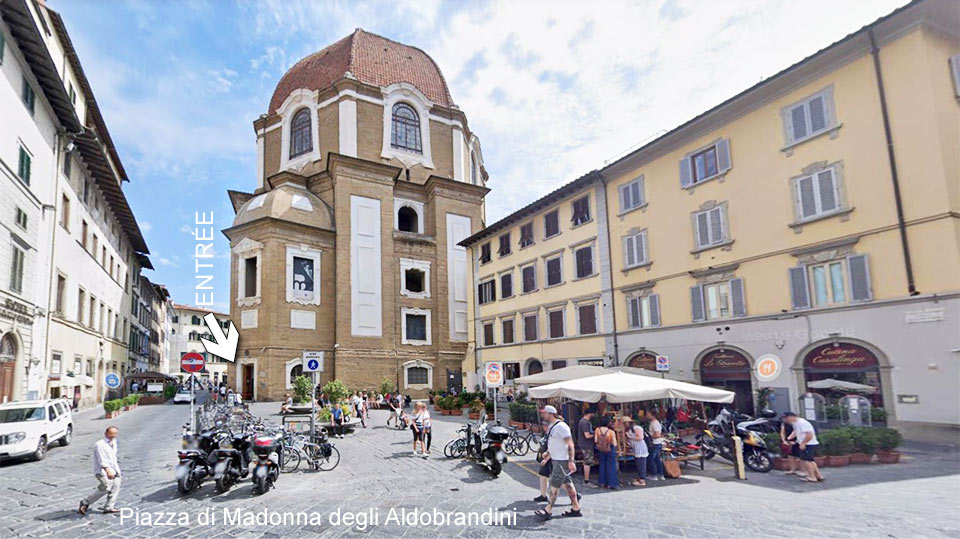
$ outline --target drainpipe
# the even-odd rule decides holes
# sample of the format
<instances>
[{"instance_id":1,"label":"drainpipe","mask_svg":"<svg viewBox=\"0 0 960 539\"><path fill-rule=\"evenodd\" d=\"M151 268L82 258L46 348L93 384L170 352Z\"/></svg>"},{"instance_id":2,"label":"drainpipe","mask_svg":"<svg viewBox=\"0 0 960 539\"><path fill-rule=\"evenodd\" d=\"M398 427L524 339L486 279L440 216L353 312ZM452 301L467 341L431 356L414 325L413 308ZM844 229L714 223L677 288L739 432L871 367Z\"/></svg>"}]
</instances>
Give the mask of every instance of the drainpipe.
<instances>
[{"instance_id":1,"label":"drainpipe","mask_svg":"<svg viewBox=\"0 0 960 539\"><path fill-rule=\"evenodd\" d=\"M611 310L613 326L612 330L614 366L620 366L618 337L616 313L615 302L616 304L615 291L613 287L614 280L612 258L612 242L610 226L610 221L609 200L607 200L606 208L607 212L605 223L606 230L604 232L607 238L608 261L607 268L611 289ZM603 185L605 200L606 198L607 178L598 170L596 174Z\"/></svg>"},{"instance_id":2,"label":"drainpipe","mask_svg":"<svg viewBox=\"0 0 960 539\"><path fill-rule=\"evenodd\" d=\"M876 77L888 157L895 201L898 225L907 278L908 294L914 296L919 294L916 288L913 271L904 215L901 192L889 119L889 115L886 100L878 48L872 27L867 29Z\"/></svg>"}]
</instances>

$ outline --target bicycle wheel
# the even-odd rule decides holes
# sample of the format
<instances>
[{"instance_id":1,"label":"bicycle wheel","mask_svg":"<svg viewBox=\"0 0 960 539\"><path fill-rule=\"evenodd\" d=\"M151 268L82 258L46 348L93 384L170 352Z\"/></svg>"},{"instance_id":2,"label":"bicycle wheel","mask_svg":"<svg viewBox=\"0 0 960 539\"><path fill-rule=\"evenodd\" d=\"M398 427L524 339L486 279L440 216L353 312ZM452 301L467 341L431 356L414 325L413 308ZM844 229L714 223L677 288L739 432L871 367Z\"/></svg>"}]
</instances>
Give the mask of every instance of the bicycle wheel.
<instances>
[{"instance_id":1,"label":"bicycle wheel","mask_svg":"<svg viewBox=\"0 0 960 539\"><path fill-rule=\"evenodd\" d=\"M523 456L528 453L530 448L529 444L525 438L517 437L516 448L514 455L517 456Z\"/></svg>"},{"instance_id":2,"label":"bicycle wheel","mask_svg":"<svg viewBox=\"0 0 960 539\"><path fill-rule=\"evenodd\" d=\"M445 444L443 451L444 456L448 458L453 458L453 450L452 452L454 446L458 440L456 439L452 439Z\"/></svg>"},{"instance_id":3,"label":"bicycle wheel","mask_svg":"<svg viewBox=\"0 0 960 539\"><path fill-rule=\"evenodd\" d=\"M280 468L282 473L290 473L297 470L300 464L302 458L299 451L294 447L288 447L284 449L282 460L284 465Z\"/></svg>"},{"instance_id":4,"label":"bicycle wheel","mask_svg":"<svg viewBox=\"0 0 960 539\"><path fill-rule=\"evenodd\" d=\"M466 439L456 439L452 449L452 457L456 458L460 458L465 454L466 450Z\"/></svg>"},{"instance_id":5,"label":"bicycle wheel","mask_svg":"<svg viewBox=\"0 0 960 539\"><path fill-rule=\"evenodd\" d=\"M340 454L336 447L330 444L329 449L329 454L326 456L321 456L317 465L319 470L330 471L338 466L340 459Z\"/></svg>"},{"instance_id":6,"label":"bicycle wheel","mask_svg":"<svg viewBox=\"0 0 960 539\"><path fill-rule=\"evenodd\" d=\"M525 440L530 450L539 453L541 450L541 438L537 435L532 432L526 436Z\"/></svg>"},{"instance_id":7,"label":"bicycle wheel","mask_svg":"<svg viewBox=\"0 0 960 539\"><path fill-rule=\"evenodd\" d=\"M511 455L515 455L517 448L517 441L515 437L511 436L504 441L503 446L503 450L506 454Z\"/></svg>"}]
</instances>

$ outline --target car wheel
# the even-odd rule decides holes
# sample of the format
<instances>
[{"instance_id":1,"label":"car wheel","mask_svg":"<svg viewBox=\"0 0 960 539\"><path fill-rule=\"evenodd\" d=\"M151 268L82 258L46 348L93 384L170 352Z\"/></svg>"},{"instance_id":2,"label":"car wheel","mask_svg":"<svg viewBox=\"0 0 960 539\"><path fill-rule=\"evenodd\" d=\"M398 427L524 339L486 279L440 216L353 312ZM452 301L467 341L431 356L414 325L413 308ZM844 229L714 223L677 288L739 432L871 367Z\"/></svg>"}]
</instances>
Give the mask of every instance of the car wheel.
<instances>
[{"instance_id":1,"label":"car wheel","mask_svg":"<svg viewBox=\"0 0 960 539\"><path fill-rule=\"evenodd\" d=\"M59 445L62 447L68 446L72 441L72 433L73 429L72 425L69 425L65 434L59 441Z\"/></svg>"},{"instance_id":2,"label":"car wheel","mask_svg":"<svg viewBox=\"0 0 960 539\"><path fill-rule=\"evenodd\" d=\"M38 442L37 447L35 451L32 455L33 460L38 461L42 460L45 458L47 450L47 441L45 436L42 436Z\"/></svg>"}]
</instances>

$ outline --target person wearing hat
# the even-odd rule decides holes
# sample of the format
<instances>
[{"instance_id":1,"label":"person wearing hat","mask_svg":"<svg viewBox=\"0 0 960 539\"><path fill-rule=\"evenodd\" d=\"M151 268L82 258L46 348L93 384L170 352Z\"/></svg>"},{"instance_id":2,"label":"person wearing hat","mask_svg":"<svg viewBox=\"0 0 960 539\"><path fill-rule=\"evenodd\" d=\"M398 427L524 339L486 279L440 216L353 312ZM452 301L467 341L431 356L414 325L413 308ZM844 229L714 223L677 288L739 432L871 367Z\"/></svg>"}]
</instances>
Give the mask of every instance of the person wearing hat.
<instances>
[{"instance_id":1,"label":"person wearing hat","mask_svg":"<svg viewBox=\"0 0 960 539\"><path fill-rule=\"evenodd\" d=\"M634 486L645 486L646 474L646 462L649 452L645 439L643 428L635 423L633 418L629 416L625 416L623 420L625 427L625 434L631 446L633 452L635 464L637 468L637 478L630 484Z\"/></svg>"},{"instance_id":2,"label":"person wearing hat","mask_svg":"<svg viewBox=\"0 0 960 539\"><path fill-rule=\"evenodd\" d=\"M570 427L559 419L557 409L550 405L546 405L540 412L541 419L547 424L545 439L547 450L539 464L545 465L548 460L552 461L552 468L549 480L549 495L546 508L536 511L536 515L545 520L553 519L552 510L558 496L560 487L563 486L571 501L571 509L563 513L563 517L582 517L581 509L576 490L572 480L572 475L576 470L574 441Z\"/></svg>"}]
</instances>

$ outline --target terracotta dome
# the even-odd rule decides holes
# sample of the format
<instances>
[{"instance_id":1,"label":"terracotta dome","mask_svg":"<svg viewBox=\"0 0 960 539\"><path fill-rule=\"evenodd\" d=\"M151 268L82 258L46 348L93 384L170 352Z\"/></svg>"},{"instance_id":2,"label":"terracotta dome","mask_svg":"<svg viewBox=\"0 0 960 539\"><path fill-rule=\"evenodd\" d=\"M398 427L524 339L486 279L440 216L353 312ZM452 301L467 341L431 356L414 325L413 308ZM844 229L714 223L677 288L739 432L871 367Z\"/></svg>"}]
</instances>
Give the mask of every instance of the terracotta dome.
<instances>
[{"instance_id":1,"label":"terracotta dome","mask_svg":"<svg viewBox=\"0 0 960 539\"><path fill-rule=\"evenodd\" d=\"M308 190L288 185L283 185L269 191L262 193L251 198L240 207L235 217L233 227L265 217L270 217L312 227L333 231L335 227L332 209L320 199Z\"/></svg>"},{"instance_id":2,"label":"terracotta dome","mask_svg":"<svg viewBox=\"0 0 960 539\"><path fill-rule=\"evenodd\" d=\"M354 33L321 50L299 61L282 77L271 98L269 112L275 112L292 91L302 88L317 90L325 89L349 74L361 82L379 87L383 87L402 82L412 84L434 103L448 107L454 104L444 77L433 59L420 49L396 42L357 28Z\"/></svg>"}]
</instances>

